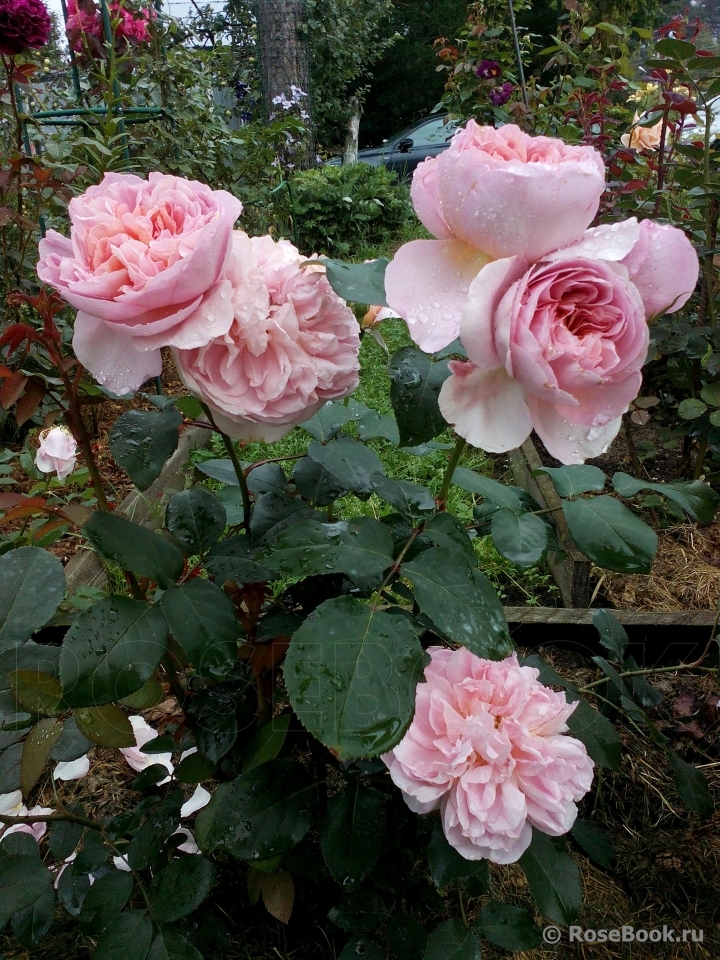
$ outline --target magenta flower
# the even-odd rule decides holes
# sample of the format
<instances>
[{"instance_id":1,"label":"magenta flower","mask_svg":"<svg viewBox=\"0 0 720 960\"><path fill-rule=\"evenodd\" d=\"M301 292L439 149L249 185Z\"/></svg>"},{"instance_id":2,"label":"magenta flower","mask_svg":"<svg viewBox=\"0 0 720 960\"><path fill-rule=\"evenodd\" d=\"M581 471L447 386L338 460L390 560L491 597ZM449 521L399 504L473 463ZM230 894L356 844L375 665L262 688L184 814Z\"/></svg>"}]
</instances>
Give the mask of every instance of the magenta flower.
<instances>
[{"instance_id":1,"label":"magenta flower","mask_svg":"<svg viewBox=\"0 0 720 960\"><path fill-rule=\"evenodd\" d=\"M512 94L514 87L512 83L508 81L490 91L488 96L492 104L499 107L505 104L509 99Z\"/></svg>"},{"instance_id":2,"label":"magenta flower","mask_svg":"<svg viewBox=\"0 0 720 960\"><path fill-rule=\"evenodd\" d=\"M48 42L51 30L51 20L47 9L42 0L0 0L0 53L12 56L20 53L25 49L42 47Z\"/></svg>"},{"instance_id":3,"label":"magenta flower","mask_svg":"<svg viewBox=\"0 0 720 960\"><path fill-rule=\"evenodd\" d=\"M477 76L482 79L492 79L500 77L502 72L502 67L498 62L490 60L482 60L475 70Z\"/></svg>"}]
</instances>

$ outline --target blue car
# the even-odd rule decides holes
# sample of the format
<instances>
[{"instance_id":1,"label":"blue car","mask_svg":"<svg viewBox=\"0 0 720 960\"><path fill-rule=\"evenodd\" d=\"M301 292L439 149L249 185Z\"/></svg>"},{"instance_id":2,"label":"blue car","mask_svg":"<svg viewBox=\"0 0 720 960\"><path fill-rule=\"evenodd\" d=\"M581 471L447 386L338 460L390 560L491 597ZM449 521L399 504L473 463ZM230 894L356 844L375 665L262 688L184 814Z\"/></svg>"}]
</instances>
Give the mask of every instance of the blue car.
<instances>
[{"instance_id":1,"label":"blue car","mask_svg":"<svg viewBox=\"0 0 720 960\"><path fill-rule=\"evenodd\" d=\"M459 120L451 120L445 113L418 121L378 147L359 150L358 160L373 166L384 166L398 173L401 178L407 178L424 159L436 156L448 147L451 139L460 124ZM341 165L342 161L339 156L328 161L328 165Z\"/></svg>"}]
</instances>

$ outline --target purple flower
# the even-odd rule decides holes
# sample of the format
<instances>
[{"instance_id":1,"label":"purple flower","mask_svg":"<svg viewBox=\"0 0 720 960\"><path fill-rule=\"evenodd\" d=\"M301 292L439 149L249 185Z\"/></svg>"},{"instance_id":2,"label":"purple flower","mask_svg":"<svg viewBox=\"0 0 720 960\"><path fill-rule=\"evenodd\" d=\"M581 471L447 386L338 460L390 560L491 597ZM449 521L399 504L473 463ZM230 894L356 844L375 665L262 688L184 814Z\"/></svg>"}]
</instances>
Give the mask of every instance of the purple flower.
<instances>
[{"instance_id":1,"label":"purple flower","mask_svg":"<svg viewBox=\"0 0 720 960\"><path fill-rule=\"evenodd\" d=\"M476 75L483 79L492 79L500 77L502 72L501 66L498 62L490 60L482 60L476 69Z\"/></svg>"},{"instance_id":2,"label":"purple flower","mask_svg":"<svg viewBox=\"0 0 720 960\"><path fill-rule=\"evenodd\" d=\"M0 53L11 56L19 53L28 48L38 48L44 46L49 40L51 29L51 20L47 9L42 0L0 0Z\"/></svg>"},{"instance_id":3,"label":"purple flower","mask_svg":"<svg viewBox=\"0 0 720 960\"><path fill-rule=\"evenodd\" d=\"M513 84L507 81L499 87L495 88L489 92L489 99L494 106L502 106L509 100L514 88Z\"/></svg>"}]
</instances>

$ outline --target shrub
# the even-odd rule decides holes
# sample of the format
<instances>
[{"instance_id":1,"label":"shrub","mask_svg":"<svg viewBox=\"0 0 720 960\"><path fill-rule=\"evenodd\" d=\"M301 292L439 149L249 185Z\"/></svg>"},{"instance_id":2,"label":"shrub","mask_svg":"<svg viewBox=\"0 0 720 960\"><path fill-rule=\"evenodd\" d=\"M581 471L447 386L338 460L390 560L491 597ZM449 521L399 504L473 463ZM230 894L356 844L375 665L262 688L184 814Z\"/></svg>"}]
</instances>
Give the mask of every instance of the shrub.
<instances>
[{"instance_id":1,"label":"shrub","mask_svg":"<svg viewBox=\"0 0 720 960\"><path fill-rule=\"evenodd\" d=\"M396 174L382 167L374 168L362 162L353 165L302 171L293 177L290 191L282 191L280 203L285 204L286 215L293 218L300 249L306 253L318 252L333 256L349 254L362 245L379 244L394 236L409 219L414 218L407 186L399 183Z\"/></svg>"}]
</instances>

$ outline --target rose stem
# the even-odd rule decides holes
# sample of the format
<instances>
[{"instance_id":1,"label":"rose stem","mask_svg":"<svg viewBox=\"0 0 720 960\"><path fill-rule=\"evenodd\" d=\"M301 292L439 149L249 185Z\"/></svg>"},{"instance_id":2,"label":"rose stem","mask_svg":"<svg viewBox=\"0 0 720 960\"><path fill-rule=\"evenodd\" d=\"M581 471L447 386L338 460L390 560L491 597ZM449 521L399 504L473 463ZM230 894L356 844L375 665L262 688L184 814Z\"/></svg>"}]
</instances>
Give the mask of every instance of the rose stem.
<instances>
[{"instance_id":1,"label":"rose stem","mask_svg":"<svg viewBox=\"0 0 720 960\"><path fill-rule=\"evenodd\" d=\"M439 494L437 500L445 504L454 473L457 467L467 442L463 438L458 437L447 467Z\"/></svg>"},{"instance_id":2,"label":"rose stem","mask_svg":"<svg viewBox=\"0 0 720 960\"><path fill-rule=\"evenodd\" d=\"M243 504L244 518L244 526L247 534L250 535L250 496L245 473L232 440L229 436L222 432L217 426L213 418L211 410L205 403L201 402L201 406L214 429L221 437L223 441L235 471L241 491Z\"/></svg>"}]
</instances>

